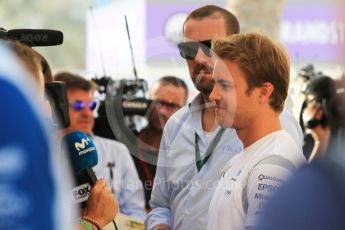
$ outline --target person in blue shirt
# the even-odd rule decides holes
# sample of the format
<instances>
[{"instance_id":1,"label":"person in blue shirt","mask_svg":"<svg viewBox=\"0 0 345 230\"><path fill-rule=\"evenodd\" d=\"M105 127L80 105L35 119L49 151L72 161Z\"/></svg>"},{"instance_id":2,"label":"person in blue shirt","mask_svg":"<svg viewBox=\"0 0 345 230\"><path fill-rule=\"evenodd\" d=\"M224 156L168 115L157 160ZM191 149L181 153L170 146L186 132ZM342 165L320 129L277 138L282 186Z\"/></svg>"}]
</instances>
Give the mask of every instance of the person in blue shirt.
<instances>
[{"instance_id":1,"label":"person in blue shirt","mask_svg":"<svg viewBox=\"0 0 345 230\"><path fill-rule=\"evenodd\" d=\"M0 54L2 58L0 65L0 94L2 98L7 98L4 105L5 110L2 116L0 137L0 155L2 167L0 178L1 189L0 198L3 202L0 218L0 226L4 228L17 229L30 224L31 228L40 229L90 229L94 223L82 219L83 224L74 222L77 215L76 209L69 195L72 189L72 175L68 167L63 163L67 161L64 154L60 154L56 146L54 129L46 122L51 122L50 106L44 98L44 83L52 80L49 76L50 70L48 63L44 64L48 69L43 70L42 61L43 57L29 47L17 41L7 40L0 40ZM92 219L99 227L103 227L115 218L118 205L116 199L111 192L104 179L99 179L91 190L87 208L83 211L83 218Z\"/></svg>"}]
</instances>

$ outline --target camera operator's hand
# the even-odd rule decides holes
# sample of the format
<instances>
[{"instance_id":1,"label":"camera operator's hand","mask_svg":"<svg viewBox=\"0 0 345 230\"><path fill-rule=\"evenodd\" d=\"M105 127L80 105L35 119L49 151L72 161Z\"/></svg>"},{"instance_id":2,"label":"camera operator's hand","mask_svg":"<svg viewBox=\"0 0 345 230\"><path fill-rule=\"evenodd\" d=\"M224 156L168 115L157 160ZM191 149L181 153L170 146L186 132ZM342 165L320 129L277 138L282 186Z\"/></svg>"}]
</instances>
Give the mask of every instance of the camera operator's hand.
<instances>
[{"instance_id":1,"label":"camera operator's hand","mask_svg":"<svg viewBox=\"0 0 345 230\"><path fill-rule=\"evenodd\" d=\"M99 179L92 188L87 202L87 206L83 212L83 216L91 219L95 221L101 227L103 227L112 221L115 217L118 211L118 203L113 194L110 187L109 187L104 179Z\"/></svg>"},{"instance_id":2,"label":"camera operator's hand","mask_svg":"<svg viewBox=\"0 0 345 230\"><path fill-rule=\"evenodd\" d=\"M323 114L322 107L321 109L321 104L314 100L309 102L308 102L307 106L303 112L303 118L304 122L306 122L310 120L319 120L322 118Z\"/></svg>"}]
</instances>

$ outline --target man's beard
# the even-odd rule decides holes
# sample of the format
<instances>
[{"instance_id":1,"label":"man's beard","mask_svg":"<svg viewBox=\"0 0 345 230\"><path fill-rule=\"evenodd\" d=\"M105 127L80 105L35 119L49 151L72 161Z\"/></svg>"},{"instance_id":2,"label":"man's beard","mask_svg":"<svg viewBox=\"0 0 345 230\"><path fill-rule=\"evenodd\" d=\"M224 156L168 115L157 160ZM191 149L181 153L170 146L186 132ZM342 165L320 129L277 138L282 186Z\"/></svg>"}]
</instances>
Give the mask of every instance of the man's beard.
<instances>
[{"instance_id":1,"label":"man's beard","mask_svg":"<svg viewBox=\"0 0 345 230\"><path fill-rule=\"evenodd\" d=\"M205 84L200 84L200 83L194 86L198 89L197 90L206 95L210 95L213 89L214 85L214 81L212 80L208 82L205 82Z\"/></svg>"},{"instance_id":2,"label":"man's beard","mask_svg":"<svg viewBox=\"0 0 345 230\"><path fill-rule=\"evenodd\" d=\"M201 71L205 71L208 75L211 71L207 66L199 64L194 69L192 75L193 73L193 82L196 88L202 93L208 95L211 93L214 86L214 82L213 79L208 79L203 76L202 75Z\"/></svg>"}]
</instances>

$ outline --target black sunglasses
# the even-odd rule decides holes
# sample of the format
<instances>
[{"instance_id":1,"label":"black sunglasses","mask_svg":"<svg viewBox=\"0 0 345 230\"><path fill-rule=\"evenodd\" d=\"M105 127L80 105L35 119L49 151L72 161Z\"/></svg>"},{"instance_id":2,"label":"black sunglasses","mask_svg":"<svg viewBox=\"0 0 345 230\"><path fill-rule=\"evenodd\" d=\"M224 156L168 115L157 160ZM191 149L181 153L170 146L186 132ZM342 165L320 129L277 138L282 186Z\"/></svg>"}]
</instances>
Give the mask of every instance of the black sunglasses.
<instances>
[{"instance_id":1,"label":"black sunglasses","mask_svg":"<svg viewBox=\"0 0 345 230\"><path fill-rule=\"evenodd\" d=\"M202 41L191 41L179 43L178 46L181 57L185 59L194 59L198 51L200 47L206 56L212 57L211 56L211 50L210 52L211 46L211 40L206 40Z\"/></svg>"},{"instance_id":2,"label":"black sunglasses","mask_svg":"<svg viewBox=\"0 0 345 230\"><path fill-rule=\"evenodd\" d=\"M77 100L72 103L70 103L70 105L74 110L75 111L80 111L84 109L86 105L85 101ZM88 108L92 111L94 111L96 108L98 104L96 101L89 101L87 104Z\"/></svg>"}]
</instances>

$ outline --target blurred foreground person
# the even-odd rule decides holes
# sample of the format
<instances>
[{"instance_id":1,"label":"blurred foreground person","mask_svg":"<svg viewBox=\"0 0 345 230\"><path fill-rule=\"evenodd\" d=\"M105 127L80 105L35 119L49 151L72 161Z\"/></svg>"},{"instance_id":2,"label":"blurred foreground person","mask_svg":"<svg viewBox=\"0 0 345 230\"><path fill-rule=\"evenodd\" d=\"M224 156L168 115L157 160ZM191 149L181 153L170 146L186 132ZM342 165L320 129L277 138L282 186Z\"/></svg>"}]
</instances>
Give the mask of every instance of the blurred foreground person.
<instances>
[{"instance_id":1,"label":"blurred foreground person","mask_svg":"<svg viewBox=\"0 0 345 230\"><path fill-rule=\"evenodd\" d=\"M68 167L63 163L68 160L56 148L51 125L42 122L51 116L50 112L41 108L48 109L49 105L42 106L44 102L44 85L45 79L42 71L41 58L30 48L18 42L0 40L0 53L1 57L0 68L0 93L3 98L7 98L6 110L1 114L0 151L0 161L2 165L0 175L1 184L0 195L0 200L7 201L1 205L0 225L2 228L15 229L21 229L27 224L33 229L75 229L76 210L70 197L72 189L72 176ZM90 191L93 195L86 213L96 222L102 225L111 221L117 213L117 203L113 196L109 200L109 195L103 192L97 192L97 188ZM89 229L94 223L84 220L84 225L79 224L78 229ZM104 200L107 204L107 208L104 207Z\"/></svg>"},{"instance_id":2,"label":"blurred foreground person","mask_svg":"<svg viewBox=\"0 0 345 230\"><path fill-rule=\"evenodd\" d=\"M40 71L40 66L34 53L31 49L17 42L5 41L0 40L1 45L0 78L0 90L1 98L5 99L0 121L0 145L1 179L0 198L2 202L0 214L0 226L4 229L21 229L28 225L33 229L70 229L74 227L75 210L67 195L71 192L72 178L64 166L58 167L58 161L63 159L54 148L54 142L50 134L49 125L43 122L45 112L42 108L44 89L44 82L43 75ZM60 179L66 177L65 182Z\"/></svg>"}]
</instances>

